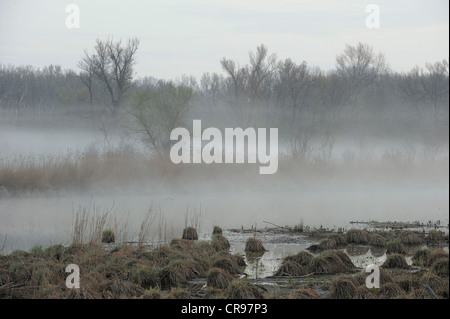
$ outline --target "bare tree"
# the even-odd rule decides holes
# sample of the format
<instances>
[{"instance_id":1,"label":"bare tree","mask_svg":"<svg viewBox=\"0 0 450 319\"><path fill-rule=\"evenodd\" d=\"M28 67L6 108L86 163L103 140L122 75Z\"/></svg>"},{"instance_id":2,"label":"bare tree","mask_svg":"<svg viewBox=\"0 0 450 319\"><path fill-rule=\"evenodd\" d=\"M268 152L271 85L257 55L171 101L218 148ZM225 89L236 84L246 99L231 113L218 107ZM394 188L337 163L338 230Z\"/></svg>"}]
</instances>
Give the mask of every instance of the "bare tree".
<instances>
[{"instance_id":1,"label":"bare tree","mask_svg":"<svg viewBox=\"0 0 450 319\"><path fill-rule=\"evenodd\" d=\"M425 96L430 103L433 107L433 114L435 118L438 114L438 110L441 102L444 97L448 96L449 88L449 65L447 60L443 60L442 62L430 63L426 64L427 73L422 76L421 79L422 87L425 93Z\"/></svg>"},{"instance_id":2,"label":"bare tree","mask_svg":"<svg viewBox=\"0 0 450 319\"><path fill-rule=\"evenodd\" d=\"M131 106L131 113L136 120L138 127L135 132L142 135L143 141L149 145L154 150L161 154L167 153L170 148L170 132L175 128L181 125L186 112L189 107L193 92L192 88L181 84L177 85L171 82L164 83L150 92L146 91L137 92L133 99Z\"/></svg>"},{"instance_id":3,"label":"bare tree","mask_svg":"<svg viewBox=\"0 0 450 319\"><path fill-rule=\"evenodd\" d=\"M419 105L424 100L426 93L422 86L422 81L423 71L420 67L416 67L407 73L401 73L397 78L395 82L396 90L397 95L403 99L411 106L412 106L419 119L421 117L421 111Z\"/></svg>"},{"instance_id":4,"label":"bare tree","mask_svg":"<svg viewBox=\"0 0 450 319\"><path fill-rule=\"evenodd\" d=\"M120 106L123 100L125 94L131 86L134 73L135 55L139 45L139 41L137 38L129 39L126 45L123 45L121 40L115 42L111 39L104 41L97 39L93 55L91 56L85 52L85 55L79 63L79 67L85 72L84 76L90 72L103 82L109 94L111 101L110 109L113 115L117 115Z\"/></svg>"},{"instance_id":5,"label":"bare tree","mask_svg":"<svg viewBox=\"0 0 450 319\"><path fill-rule=\"evenodd\" d=\"M93 55L89 55L89 54L85 49L83 58L79 61L78 66L82 71L78 74L79 77L82 82L86 87L88 91L89 95L89 103L91 108L92 114L93 115L94 115L93 104L93 92L94 70L94 57Z\"/></svg>"},{"instance_id":6,"label":"bare tree","mask_svg":"<svg viewBox=\"0 0 450 319\"><path fill-rule=\"evenodd\" d=\"M357 98L361 91L379 79L388 71L388 66L384 56L382 53L375 54L373 48L366 44L358 43L356 46L346 45L344 52L336 57L336 71L342 78L348 82L350 91L350 96L353 106L356 104Z\"/></svg>"}]
</instances>

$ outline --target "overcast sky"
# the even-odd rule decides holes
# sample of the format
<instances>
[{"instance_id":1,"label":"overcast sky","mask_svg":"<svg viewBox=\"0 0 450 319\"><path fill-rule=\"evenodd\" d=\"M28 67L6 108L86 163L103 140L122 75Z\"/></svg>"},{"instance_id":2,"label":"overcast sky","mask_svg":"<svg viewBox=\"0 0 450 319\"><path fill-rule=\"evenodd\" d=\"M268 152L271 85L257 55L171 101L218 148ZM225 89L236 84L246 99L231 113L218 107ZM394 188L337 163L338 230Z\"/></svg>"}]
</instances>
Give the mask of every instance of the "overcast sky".
<instances>
[{"instance_id":1,"label":"overcast sky","mask_svg":"<svg viewBox=\"0 0 450 319\"><path fill-rule=\"evenodd\" d=\"M336 55L342 52L346 44L367 43L384 53L392 69L400 71L409 70L414 66L449 58L449 2L445 0L423 0L419 1L403 0L368 1L360 0L318 0L296 1L264 0L149 0L129 0L125 1L103 0L0 0L0 64L22 65L27 64L39 67L51 64L58 64L65 68L75 69L84 49L93 50L96 38L105 39L111 35L115 40L137 37L141 40L137 58L136 70L138 75L169 79L185 74L199 77L204 72L222 72L219 61L224 57L236 60L242 65L248 62L248 53L262 43L281 58L290 58L297 62L307 61L309 65L329 69L334 67ZM78 5L80 12L80 29L70 29L66 27L66 6L72 3ZM366 28L366 6L372 3L378 5L380 12L380 28Z\"/></svg>"}]
</instances>

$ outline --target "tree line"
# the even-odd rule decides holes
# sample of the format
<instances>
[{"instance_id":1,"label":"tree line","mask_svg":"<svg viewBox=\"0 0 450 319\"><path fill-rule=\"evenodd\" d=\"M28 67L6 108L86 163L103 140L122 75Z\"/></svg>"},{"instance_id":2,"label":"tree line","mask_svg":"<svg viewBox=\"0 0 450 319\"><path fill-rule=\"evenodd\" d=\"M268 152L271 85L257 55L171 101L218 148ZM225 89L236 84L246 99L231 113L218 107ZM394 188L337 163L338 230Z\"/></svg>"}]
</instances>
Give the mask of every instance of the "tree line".
<instances>
[{"instance_id":1,"label":"tree line","mask_svg":"<svg viewBox=\"0 0 450 319\"><path fill-rule=\"evenodd\" d=\"M426 117L448 121L449 67L447 59L415 67L407 72L398 72L390 68L384 55L366 44L346 45L344 51L336 56L335 68L325 71L304 61L298 62L291 59L280 59L265 46L261 45L249 53L248 61L244 66L229 58L219 60L223 73L204 73L199 80L190 76L182 76L179 80L165 81L150 77L135 78L136 56L139 46L139 40L135 38L127 41L97 40L92 51L85 50L79 61L77 70L64 70L59 66L51 65L41 69L30 66L0 65L0 109L6 110L17 119L29 110L43 114L66 111L72 114L94 119L100 116L118 117L121 113L130 115L137 122L136 131L142 133L148 143L155 149L168 142L159 138L188 118L205 117L218 122L228 119L243 127L269 124L275 120L278 125L296 130L303 130L305 126L325 117L333 119L350 117L356 120L369 116L403 116L407 114L418 119Z\"/></svg>"}]
</instances>

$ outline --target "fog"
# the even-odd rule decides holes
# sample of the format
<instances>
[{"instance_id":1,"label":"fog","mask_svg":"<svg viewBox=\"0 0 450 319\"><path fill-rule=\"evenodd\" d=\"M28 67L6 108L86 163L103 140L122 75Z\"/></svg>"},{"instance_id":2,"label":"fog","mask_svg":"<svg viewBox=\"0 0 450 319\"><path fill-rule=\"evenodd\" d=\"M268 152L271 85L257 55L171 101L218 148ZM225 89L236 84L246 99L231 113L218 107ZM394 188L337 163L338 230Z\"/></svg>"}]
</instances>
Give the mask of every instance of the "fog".
<instances>
[{"instance_id":1,"label":"fog","mask_svg":"<svg viewBox=\"0 0 450 319\"><path fill-rule=\"evenodd\" d=\"M257 170L258 164L243 164L245 173L241 175L239 166L230 167L225 164L202 164L202 168L177 166L177 175L165 178L158 175L157 180L143 179L121 185L117 180L113 186L104 181L101 187L87 187L75 190L68 188L61 191L35 192L31 190L2 197L0 201L0 246L6 252L16 249L28 249L38 244L47 245L59 243L70 244L76 214L85 207L93 217L95 206L97 215L110 211L110 217L119 224L126 225L128 240L135 241L141 223L151 208L155 215L162 214L165 221L162 241L181 236L187 215L191 216L202 211L200 235L208 237L214 225L229 228L270 227L270 223L292 226L301 223L311 227L350 228L349 221L439 221L448 224L449 199L448 166L448 145L442 144L433 152L431 161L423 143L400 140L376 138L362 140L341 137L336 139L326 161L322 164L297 165L281 161L279 171L275 175L260 176ZM2 162L23 156L65 156L69 153L88 153L96 150L120 148L121 143L136 147L144 156L152 156L141 141L117 130L105 142L105 133L100 129L84 130L3 126L0 135L1 154ZM402 163L405 157L399 157L400 163L391 163L382 156L387 153L397 151L409 153L413 150L418 164ZM152 240L157 241L161 227L156 221L152 226ZM322 147L312 147L311 156L320 154ZM285 153L289 152L289 146L281 147Z\"/></svg>"},{"instance_id":2,"label":"fog","mask_svg":"<svg viewBox=\"0 0 450 319\"><path fill-rule=\"evenodd\" d=\"M198 79L188 75L172 80L133 77L139 65L135 59L141 39L135 38L129 40L97 39L92 50L81 54L77 70L64 70L59 66L43 67L0 65L0 252L59 243L70 244L79 214L87 214L89 229L102 216L108 216L103 227L114 228L123 241L136 241L142 224L151 213L150 242L166 241L181 236L184 226L196 226L201 235L208 239L214 225L224 228L263 228L272 225L306 225L312 228L353 228L351 221L438 221L448 226L449 198L449 123L448 58L430 62L406 72L391 69L385 56L366 43L346 44L343 52L337 52L334 70L326 71L306 62L282 59L262 44L248 54L248 63L225 58L217 62L222 68L222 73L205 73ZM170 138L172 132L179 128L193 136L195 120L201 120L202 129L211 127L223 135L228 129L277 129L279 140L266 139L266 147L275 149L278 140L277 168L272 174L260 174L260 163L174 163L170 153L177 141ZM243 139L243 159L251 158L245 150L256 149L247 139ZM195 139L188 149L201 146ZM117 68L125 75L118 76Z\"/></svg>"}]
</instances>

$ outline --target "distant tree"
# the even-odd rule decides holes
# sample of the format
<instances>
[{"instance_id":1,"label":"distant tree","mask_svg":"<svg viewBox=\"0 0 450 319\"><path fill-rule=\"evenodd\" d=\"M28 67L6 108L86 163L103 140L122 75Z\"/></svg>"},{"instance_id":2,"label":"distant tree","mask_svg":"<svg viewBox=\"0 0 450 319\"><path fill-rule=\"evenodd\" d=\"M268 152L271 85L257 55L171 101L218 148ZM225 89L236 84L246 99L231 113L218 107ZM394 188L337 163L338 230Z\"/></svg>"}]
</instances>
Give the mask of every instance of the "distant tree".
<instances>
[{"instance_id":1,"label":"distant tree","mask_svg":"<svg viewBox=\"0 0 450 319\"><path fill-rule=\"evenodd\" d=\"M233 97L229 103L234 109L238 121L244 126L248 126L252 120L258 120L259 112L263 106L269 106L272 90L273 80L273 76L276 69L276 54L268 55L268 49L263 45L256 47L256 52L249 52L249 58L250 64L243 67L238 67L237 63L224 57L221 61L221 66L228 76L224 84L228 86L228 90Z\"/></svg>"},{"instance_id":2,"label":"distant tree","mask_svg":"<svg viewBox=\"0 0 450 319\"><path fill-rule=\"evenodd\" d=\"M420 103L424 101L426 93L422 86L423 82L421 78L422 78L423 74L423 70L417 66L408 72L398 74L394 82L396 90L394 92L410 105L413 109L416 114L420 119L420 115L421 117Z\"/></svg>"},{"instance_id":3,"label":"distant tree","mask_svg":"<svg viewBox=\"0 0 450 319\"><path fill-rule=\"evenodd\" d=\"M346 45L344 52L336 57L336 71L348 84L350 96L353 106L356 104L357 98L361 91L381 78L389 69L384 56L382 53L375 54L373 48L366 44L358 43L356 46Z\"/></svg>"},{"instance_id":4,"label":"distant tree","mask_svg":"<svg viewBox=\"0 0 450 319\"><path fill-rule=\"evenodd\" d=\"M306 62L302 62L299 66L290 59L287 59L278 63L277 72L277 80L275 86L275 92L277 104L290 110L289 119L295 122L299 115L303 113L308 105L308 100L311 98L312 88L314 81Z\"/></svg>"},{"instance_id":5,"label":"distant tree","mask_svg":"<svg viewBox=\"0 0 450 319\"><path fill-rule=\"evenodd\" d=\"M93 74L97 78L104 84L111 99L111 103L109 107L113 115L117 115L120 106L123 100L125 94L131 86L134 73L135 56L140 42L137 38L129 39L125 46L121 40L115 42L111 39L104 41L97 39L93 54L89 55L86 51L78 66L83 70L81 76L83 83L85 80L88 84Z\"/></svg>"},{"instance_id":6,"label":"distant tree","mask_svg":"<svg viewBox=\"0 0 450 319\"><path fill-rule=\"evenodd\" d=\"M78 66L81 70L78 75L83 84L85 85L89 93L89 103L93 113L93 93L94 71L94 55L90 55L85 49L83 58L78 62Z\"/></svg>"},{"instance_id":7,"label":"distant tree","mask_svg":"<svg viewBox=\"0 0 450 319\"><path fill-rule=\"evenodd\" d=\"M159 86L150 91L138 91L132 99L131 108L131 113L135 119L137 124L137 128L135 132L141 135L144 142L150 146L154 150L161 154L167 154L171 145L170 134L173 129L182 125L187 111L190 106L190 102L193 95L193 91L191 87L181 84L176 84L169 82L167 83L160 83Z\"/></svg>"},{"instance_id":8,"label":"distant tree","mask_svg":"<svg viewBox=\"0 0 450 319\"><path fill-rule=\"evenodd\" d=\"M433 113L435 117L438 115L438 110L441 103L444 97L448 96L449 90L449 65L447 60L443 60L442 62L430 63L426 63L426 68L427 72L421 77L421 82L427 101L432 104L433 109ZM448 100L447 103L448 106Z\"/></svg>"}]
</instances>

